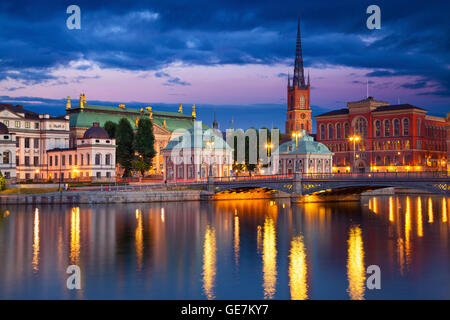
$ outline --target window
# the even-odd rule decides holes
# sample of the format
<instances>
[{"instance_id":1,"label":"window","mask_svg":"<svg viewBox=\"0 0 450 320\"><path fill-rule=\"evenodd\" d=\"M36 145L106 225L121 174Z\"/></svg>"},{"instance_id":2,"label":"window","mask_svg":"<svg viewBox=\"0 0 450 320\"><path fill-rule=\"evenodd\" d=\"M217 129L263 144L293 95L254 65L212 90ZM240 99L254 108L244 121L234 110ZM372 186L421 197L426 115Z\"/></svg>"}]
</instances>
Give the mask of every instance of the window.
<instances>
[{"instance_id":1,"label":"window","mask_svg":"<svg viewBox=\"0 0 450 320\"><path fill-rule=\"evenodd\" d=\"M55 166L58 166L58 156L55 155Z\"/></svg>"},{"instance_id":2,"label":"window","mask_svg":"<svg viewBox=\"0 0 450 320\"><path fill-rule=\"evenodd\" d=\"M299 101L300 108L303 109L305 108L305 100L304 95L301 95Z\"/></svg>"},{"instance_id":3,"label":"window","mask_svg":"<svg viewBox=\"0 0 450 320\"><path fill-rule=\"evenodd\" d=\"M39 157L38 156L34 156L33 161L34 166L38 166L39 164Z\"/></svg>"},{"instance_id":4,"label":"window","mask_svg":"<svg viewBox=\"0 0 450 320\"><path fill-rule=\"evenodd\" d=\"M363 138L366 138L367 136L367 120L363 117L358 117L354 123L354 133L359 136Z\"/></svg>"},{"instance_id":5,"label":"window","mask_svg":"<svg viewBox=\"0 0 450 320\"><path fill-rule=\"evenodd\" d=\"M34 140L34 147L35 149L39 148L39 140L40 139L36 138Z\"/></svg>"},{"instance_id":6,"label":"window","mask_svg":"<svg viewBox=\"0 0 450 320\"><path fill-rule=\"evenodd\" d=\"M52 162L53 158L51 155L49 158L49 166L53 166L53 160Z\"/></svg>"},{"instance_id":7,"label":"window","mask_svg":"<svg viewBox=\"0 0 450 320\"><path fill-rule=\"evenodd\" d=\"M24 142L25 140L25 148L29 148L30 146L30 138L25 138Z\"/></svg>"},{"instance_id":8,"label":"window","mask_svg":"<svg viewBox=\"0 0 450 320\"><path fill-rule=\"evenodd\" d=\"M408 119L404 119L403 122L403 134L404 136L408 136L409 134L409 121Z\"/></svg>"},{"instance_id":9,"label":"window","mask_svg":"<svg viewBox=\"0 0 450 320\"><path fill-rule=\"evenodd\" d=\"M5 140L9 140L9 136L7 135L5 135L4 138Z\"/></svg>"},{"instance_id":10,"label":"window","mask_svg":"<svg viewBox=\"0 0 450 320\"><path fill-rule=\"evenodd\" d=\"M394 122L394 132L393 136L399 136L400 134L400 121L397 119L395 119Z\"/></svg>"},{"instance_id":11,"label":"window","mask_svg":"<svg viewBox=\"0 0 450 320\"><path fill-rule=\"evenodd\" d=\"M25 179L28 180L30 180L30 173L26 173L25 175Z\"/></svg>"},{"instance_id":12,"label":"window","mask_svg":"<svg viewBox=\"0 0 450 320\"><path fill-rule=\"evenodd\" d=\"M5 172L5 178L8 179L10 178L10 172Z\"/></svg>"},{"instance_id":13,"label":"window","mask_svg":"<svg viewBox=\"0 0 450 320\"><path fill-rule=\"evenodd\" d=\"M333 128L332 124L329 124L328 127L328 139L331 140L333 139Z\"/></svg>"},{"instance_id":14,"label":"window","mask_svg":"<svg viewBox=\"0 0 450 320\"><path fill-rule=\"evenodd\" d=\"M16 165L20 165L20 157L18 156L16 156Z\"/></svg>"},{"instance_id":15,"label":"window","mask_svg":"<svg viewBox=\"0 0 450 320\"><path fill-rule=\"evenodd\" d=\"M84 156L85 155L81 154L81 161L80 159L81 162L82 167L84 164Z\"/></svg>"},{"instance_id":16,"label":"window","mask_svg":"<svg viewBox=\"0 0 450 320\"><path fill-rule=\"evenodd\" d=\"M97 178L101 178L101 172L96 172L96 176Z\"/></svg>"},{"instance_id":17,"label":"window","mask_svg":"<svg viewBox=\"0 0 450 320\"><path fill-rule=\"evenodd\" d=\"M35 129L39 129L39 124L37 121L35 124L34 122L34 127Z\"/></svg>"},{"instance_id":18,"label":"window","mask_svg":"<svg viewBox=\"0 0 450 320\"><path fill-rule=\"evenodd\" d=\"M325 136L325 126L323 123L320 127L320 134L321 140L325 140L326 139Z\"/></svg>"},{"instance_id":19,"label":"window","mask_svg":"<svg viewBox=\"0 0 450 320\"><path fill-rule=\"evenodd\" d=\"M25 128L30 128L30 122L25 122Z\"/></svg>"},{"instance_id":20,"label":"window","mask_svg":"<svg viewBox=\"0 0 450 320\"><path fill-rule=\"evenodd\" d=\"M71 167L72 163L72 155L69 155L69 164Z\"/></svg>"},{"instance_id":21,"label":"window","mask_svg":"<svg viewBox=\"0 0 450 320\"><path fill-rule=\"evenodd\" d=\"M389 137L390 135L390 122L389 120L385 120L384 123L384 135L385 137Z\"/></svg>"},{"instance_id":22,"label":"window","mask_svg":"<svg viewBox=\"0 0 450 320\"><path fill-rule=\"evenodd\" d=\"M9 124L9 120L4 120L4 123L8 128Z\"/></svg>"},{"instance_id":23,"label":"window","mask_svg":"<svg viewBox=\"0 0 450 320\"><path fill-rule=\"evenodd\" d=\"M375 137L380 137L381 133L381 122L378 120L376 120L375 123Z\"/></svg>"},{"instance_id":24,"label":"window","mask_svg":"<svg viewBox=\"0 0 450 320\"><path fill-rule=\"evenodd\" d=\"M20 121L15 121L15 126L16 128L20 128Z\"/></svg>"},{"instance_id":25,"label":"window","mask_svg":"<svg viewBox=\"0 0 450 320\"><path fill-rule=\"evenodd\" d=\"M87 165L90 165L90 156L88 153L86 157L87 161Z\"/></svg>"},{"instance_id":26,"label":"window","mask_svg":"<svg viewBox=\"0 0 450 320\"><path fill-rule=\"evenodd\" d=\"M16 139L16 147L19 148L20 146L20 139L18 136Z\"/></svg>"},{"instance_id":27,"label":"window","mask_svg":"<svg viewBox=\"0 0 450 320\"><path fill-rule=\"evenodd\" d=\"M77 162L78 158L76 154L75 156L75 160L74 158L75 162L74 160L75 165L78 165L78 160Z\"/></svg>"},{"instance_id":28,"label":"window","mask_svg":"<svg viewBox=\"0 0 450 320\"><path fill-rule=\"evenodd\" d=\"M29 156L25 156L25 166L29 166L30 164L30 157Z\"/></svg>"},{"instance_id":29,"label":"window","mask_svg":"<svg viewBox=\"0 0 450 320\"><path fill-rule=\"evenodd\" d=\"M111 172L106 172L106 177L109 178L111 177Z\"/></svg>"},{"instance_id":30,"label":"window","mask_svg":"<svg viewBox=\"0 0 450 320\"><path fill-rule=\"evenodd\" d=\"M107 154L105 158L105 164L107 165L111 165L111 155L109 154Z\"/></svg>"},{"instance_id":31,"label":"window","mask_svg":"<svg viewBox=\"0 0 450 320\"><path fill-rule=\"evenodd\" d=\"M341 125L339 122L336 126L336 139L341 139Z\"/></svg>"},{"instance_id":32,"label":"window","mask_svg":"<svg viewBox=\"0 0 450 320\"><path fill-rule=\"evenodd\" d=\"M62 161L62 166L66 166L65 165L66 156L64 155L63 154L61 159Z\"/></svg>"},{"instance_id":33,"label":"window","mask_svg":"<svg viewBox=\"0 0 450 320\"><path fill-rule=\"evenodd\" d=\"M345 123L344 128L344 137L346 140L349 136L349 124L347 123Z\"/></svg>"},{"instance_id":34,"label":"window","mask_svg":"<svg viewBox=\"0 0 450 320\"><path fill-rule=\"evenodd\" d=\"M290 102L291 110L294 106L294 98L292 94L291 96Z\"/></svg>"},{"instance_id":35,"label":"window","mask_svg":"<svg viewBox=\"0 0 450 320\"><path fill-rule=\"evenodd\" d=\"M101 156L100 154L96 154L95 157L95 165L100 165L101 160Z\"/></svg>"},{"instance_id":36,"label":"window","mask_svg":"<svg viewBox=\"0 0 450 320\"><path fill-rule=\"evenodd\" d=\"M3 164L9 164L10 162L10 153L9 151L5 151L4 153L3 151Z\"/></svg>"}]
</instances>

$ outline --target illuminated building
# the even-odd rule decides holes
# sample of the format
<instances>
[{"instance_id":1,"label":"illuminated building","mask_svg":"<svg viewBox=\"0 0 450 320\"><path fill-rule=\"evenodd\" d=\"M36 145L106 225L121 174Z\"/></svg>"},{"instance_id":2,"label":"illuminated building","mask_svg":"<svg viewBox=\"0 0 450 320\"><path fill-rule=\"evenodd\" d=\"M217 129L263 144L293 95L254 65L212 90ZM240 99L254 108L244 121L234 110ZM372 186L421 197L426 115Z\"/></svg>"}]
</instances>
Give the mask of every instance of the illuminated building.
<instances>
[{"instance_id":1,"label":"illuminated building","mask_svg":"<svg viewBox=\"0 0 450 320\"><path fill-rule=\"evenodd\" d=\"M312 127L310 103L310 83L309 76L306 83L304 72L301 40L300 27L300 21L298 24L294 73L292 84L289 76L288 75L287 96L287 106L286 133L287 135L291 135L292 132L297 131L305 130L307 134L312 134Z\"/></svg>"},{"instance_id":2,"label":"illuminated building","mask_svg":"<svg viewBox=\"0 0 450 320\"><path fill-rule=\"evenodd\" d=\"M15 162L16 148L16 137L14 133L10 133L7 126L0 122L0 171L6 179L11 180L15 180L16 176L16 166Z\"/></svg>"},{"instance_id":3,"label":"illuminated building","mask_svg":"<svg viewBox=\"0 0 450 320\"><path fill-rule=\"evenodd\" d=\"M291 174L295 172L308 173L331 173L333 164L333 153L322 143L314 141L313 137L306 135L305 131L292 133L292 140L281 144L277 152L274 153L274 163L278 163L278 174Z\"/></svg>"},{"instance_id":4,"label":"illuminated building","mask_svg":"<svg viewBox=\"0 0 450 320\"><path fill-rule=\"evenodd\" d=\"M427 110L408 104L390 105L386 102L376 100L372 97L363 100L347 103L347 108L332 111L316 116L317 124L317 140L327 145L334 154L333 160L337 173L351 171L362 172L439 171L446 170L447 164L447 143L446 122L444 118L428 115Z\"/></svg>"}]
</instances>

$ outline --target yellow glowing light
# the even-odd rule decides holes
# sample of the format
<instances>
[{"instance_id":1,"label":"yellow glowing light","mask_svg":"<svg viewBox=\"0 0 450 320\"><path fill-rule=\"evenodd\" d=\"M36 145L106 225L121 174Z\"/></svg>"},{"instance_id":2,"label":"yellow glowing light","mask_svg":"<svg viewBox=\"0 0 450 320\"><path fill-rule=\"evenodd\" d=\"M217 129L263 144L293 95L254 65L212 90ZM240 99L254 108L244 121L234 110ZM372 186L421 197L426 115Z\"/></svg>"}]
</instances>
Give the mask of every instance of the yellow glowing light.
<instances>
[{"instance_id":1,"label":"yellow glowing light","mask_svg":"<svg viewBox=\"0 0 450 320\"><path fill-rule=\"evenodd\" d=\"M164 224L165 220L165 209L163 208L161 208L161 220Z\"/></svg>"},{"instance_id":2,"label":"yellow glowing light","mask_svg":"<svg viewBox=\"0 0 450 320\"><path fill-rule=\"evenodd\" d=\"M263 281L264 295L264 299L271 299L274 297L276 288L277 275L276 256L277 258L276 241L276 236L274 222L270 217L266 217L264 225L263 240L263 275L264 283Z\"/></svg>"},{"instance_id":3,"label":"yellow glowing light","mask_svg":"<svg viewBox=\"0 0 450 320\"><path fill-rule=\"evenodd\" d=\"M140 209L136 209L135 213L137 222L135 232L135 241L136 253L137 265L137 269L139 272L142 268L143 254L144 245L143 240L143 228L142 213Z\"/></svg>"},{"instance_id":4,"label":"yellow glowing light","mask_svg":"<svg viewBox=\"0 0 450 320\"><path fill-rule=\"evenodd\" d=\"M394 222L394 205L393 198L391 195L389 198L389 220L390 222Z\"/></svg>"},{"instance_id":5,"label":"yellow glowing light","mask_svg":"<svg viewBox=\"0 0 450 320\"><path fill-rule=\"evenodd\" d=\"M408 171L412 168L410 166L406 166L406 170Z\"/></svg>"},{"instance_id":6,"label":"yellow glowing light","mask_svg":"<svg viewBox=\"0 0 450 320\"><path fill-rule=\"evenodd\" d=\"M205 234L204 239L203 265L203 287L206 297L210 300L215 298L214 292L214 288L216 273L216 240L215 229L207 225Z\"/></svg>"},{"instance_id":7,"label":"yellow glowing light","mask_svg":"<svg viewBox=\"0 0 450 320\"><path fill-rule=\"evenodd\" d=\"M448 221L447 212L447 206L446 199L444 196L442 199L442 222L445 223Z\"/></svg>"},{"instance_id":8,"label":"yellow glowing light","mask_svg":"<svg viewBox=\"0 0 450 320\"><path fill-rule=\"evenodd\" d=\"M417 199L417 235L420 237L424 236L423 235L423 230L422 205L421 198L420 195Z\"/></svg>"},{"instance_id":9,"label":"yellow glowing light","mask_svg":"<svg viewBox=\"0 0 450 320\"><path fill-rule=\"evenodd\" d=\"M410 198L408 195L406 198L405 223L405 247L406 261L407 267L410 263L411 257L411 240L410 242L411 234L411 211Z\"/></svg>"},{"instance_id":10,"label":"yellow glowing light","mask_svg":"<svg viewBox=\"0 0 450 320\"><path fill-rule=\"evenodd\" d=\"M74 207L71 211L71 229L70 240L70 259L73 265L74 264L78 264L80 255L80 208L78 207Z\"/></svg>"},{"instance_id":11,"label":"yellow glowing light","mask_svg":"<svg viewBox=\"0 0 450 320\"><path fill-rule=\"evenodd\" d=\"M37 207L35 210L34 218L33 239L33 253L32 266L34 271L38 271L39 269L39 256L40 248L39 227L39 210Z\"/></svg>"},{"instance_id":12,"label":"yellow glowing light","mask_svg":"<svg viewBox=\"0 0 450 320\"><path fill-rule=\"evenodd\" d=\"M348 247L347 272L349 285L347 291L349 293L350 299L355 300L364 300L365 284L364 250L363 245L361 228L358 226L352 226L349 232Z\"/></svg>"},{"instance_id":13,"label":"yellow glowing light","mask_svg":"<svg viewBox=\"0 0 450 320\"><path fill-rule=\"evenodd\" d=\"M307 265L305 249L302 236L296 236L291 242L291 247L289 259L290 260L289 267L289 282L291 298L293 300L304 300L308 298L307 289L308 291L307 278Z\"/></svg>"},{"instance_id":14,"label":"yellow glowing light","mask_svg":"<svg viewBox=\"0 0 450 320\"><path fill-rule=\"evenodd\" d=\"M433 211L433 206L431 197L429 197L428 200L428 223L432 223L434 222Z\"/></svg>"},{"instance_id":15,"label":"yellow glowing light","mask_svg":"<svg viewBox=\"0 0 450 320\"><path fill-rule=\"evenodd\" d=\"M240 242L240 238L239 221L239 217L236 212L234 219L234 248L235 264L238 265L239 263Z\"/></svg>"}]
</instances>

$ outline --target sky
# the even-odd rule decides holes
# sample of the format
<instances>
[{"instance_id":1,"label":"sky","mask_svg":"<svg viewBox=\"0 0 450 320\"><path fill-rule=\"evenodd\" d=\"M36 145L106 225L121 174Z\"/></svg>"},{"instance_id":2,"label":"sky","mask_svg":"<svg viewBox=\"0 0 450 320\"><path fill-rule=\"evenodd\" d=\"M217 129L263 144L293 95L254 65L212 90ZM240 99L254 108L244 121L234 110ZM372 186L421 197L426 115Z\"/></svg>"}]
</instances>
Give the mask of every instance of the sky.
<instances>
[{"instance_id":1,"label":"sky","mask_svg":"<svg viewBox=\"0 0 450 320\"><path fill-rule=\"evenodd\" d=\"M156 110L177 111L179 103L183 104L185 113L190 113L192 104L196 104L198 117L210 125L215 108L221 128L225 129L233 123L235 127L285 127L287 73L293 73L297 21L300 16L305 72L311 76L311 105L313 115L346 106L347 102L365 98L368 82L369 95L392 104L409 103L429 110L430 114L443 116L450 111L450 44L449 1L333 1L234 1L167 0L139 1L23 1L1 0L0 5L0 102L19 103L32 111L64 114L66 96L76 99L84 91L88 103L139 107L151 105ZM381 29L368 30L366 7L375 3L381 8ZM67 6L77 4L81 10L81 29L67 29Z\"/></svg>"}]
</instances>

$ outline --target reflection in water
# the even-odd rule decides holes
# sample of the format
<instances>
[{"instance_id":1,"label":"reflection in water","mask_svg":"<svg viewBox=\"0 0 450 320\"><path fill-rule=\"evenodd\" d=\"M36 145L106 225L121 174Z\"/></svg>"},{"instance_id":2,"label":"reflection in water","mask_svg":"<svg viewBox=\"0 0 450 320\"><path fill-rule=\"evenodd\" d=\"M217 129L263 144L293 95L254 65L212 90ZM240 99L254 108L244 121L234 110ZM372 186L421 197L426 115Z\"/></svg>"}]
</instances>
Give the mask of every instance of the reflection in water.
<instances>
[{"instance_id":1,"label":"reflection in water","mask_svg":"<svg viewBox=\"0 0 450 320\"><path fill-rule=\"evenodd\" d=\"M405 248L406 262L406 266L408 267L411 261L411 209L410 198L408 195L406 198L405 224Z\"/></svg>"},{"instance_id":2,"label":"reflection in water","mask_svg":"<svg viewBox=\"0 0 450 320\"><path fill-rule=\"evenodd\" d=\"M348 246L347 272L349 285L347 291L349 293L350 299L355 300L364 300L365 280L364 255L364 251L362 237L362 232L360 226L351 226L349 233Z\"/></svg>"},{"instance_id":3,"label":"reflection in water","mask_svg":"<svg viewBox=\"0 0 450 320\"><path fill-rule=\"evenodd\" d=\"M165 220L165 209L163 208L161 208L161 220L164 224Z\"/></svg>"},{"instance_id":4,"label":"reflection in water","mask_svg":"<svg viewBox=\"0 0 450 320\"><path fill-rule=\"evenodd\" d=\"M442 199L442 222L445 223L446 223L448 219L447 216L447 212L446 199L444 196Z\"/></svg>"},{"instance_id":5,"label":"reflection in water","mask_svg":"<svg viewBox=\"0 0 450 320\"><path fill-rule=\"evenodd\" d=\"M291 242L290 258L289 271L289 280L291 299L294 300L304 300L308 298L307 289L308 291L307 278L307 269L305 248L302 236L296 236Z\"/></svg>"},{"instance_id":6,"label":"reflection in water","mask_svg":"<svg viewBox=\"0 0 450 320\"><path fill-rule=\"evenodd\" d=\"M142 269L143 253L144 246L143 239L143 223L142 212L140 209L136 209L135 213L137 222L136 226L135 235L136 256L137 262L137 271L139 271Z\"/></svg>"},{"instance_id":7,"label":"reflection in water","mask_svg":"<svg viewBox=\"0 0 450 320\"><path fill-rule=\"evenodd\" d=\"M257 253L260 254L261 254L262 246L262 229L260 225L258 225L257 228Z\"/></svg>"},{"instance_id":8,"label":"reflection in water","mask_svg":"<svg viewBox=\"0 0 450 320\"><path fill-rule=\"evenodd\" d=\"M71 264L73 264L78 265L80 254L80 208L78 207L74 207L71 211L71 222L70 245L70 258Z\"/></svg>"},{"instance_id":9,"label":"reflection in water","mask_svg":"<svg viewBox=\"0 0 450 320\"><path fill-rule=\"evenodd\" d=\"M428 200L428 221L429 223L433 223L434 222L433 211L433 205L431 197L429 197Z\"/></svg>"},{"instance_id":10,"label":"reflection in water","mask_svg":"<svg viewBox=\"0 0 450 320\"><path fill-rule=\"evenodd\" d=\"M417 234L419 237L423 237L423 226L422 209L422 205L421 198L420 195L417 199Z\"/></svg>"},{"instance_id":11,"label":"reflection in water","mask_svg":"<svg viewBox=\"0 0 450 320\"><path fill-rule=\"evenodd\" d=\"M237 267L239 263L239 253L240 247L239 249L240 243L239 224L239 217L236 212L234 218L234 251L235 263Z\"/></svg>"},{"instance_id":12,"label":"reflection in water","mask_svg":"<svg viewBox=\"0 0 450 320\"><path fill-rule=\"evenodd\" d=\"M389 220L390 222L394 222L394 203L393 198L391 195L389 198Z\"/></svg>"},{"instance_id":13,"label":"reflection in water","mask_svg":"<svg viewBox=\"0 0 450 320\"><path fill-rule=\"evenodd\" d=\"M273 219L267 216L264 223L263 246L263 275L264 299L271 299L274 297L276 289L277 273L277 269L276 260L277 256L276 241L276 235L274 223Z\"/></svg>"},{"instance_id":14,"label":"reflection in water","mask_svg":"<svg viewBox=\"0 0 450 320\"><path fill-rule=\"evenodd\" d=\"M215 229L207 224L204 239L203 265L203 286L206 297L210 300L215 298L214 291L215 280L216 274L216 238Z\"/></svg>"},{"instance_id":15,"label":"reflection in water","mask_svg":"<svg viewBox=\"0 0 450 320\"><path fill-rule=\"evenodd\" d=\"M40 252L39 243L40 242L39 235L39 209L37 208L35 209L34 218L33 239L33 253L32 266L34 271L38 271L39 269L39 250Z\"/></svg>"}]
</instances>

